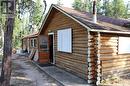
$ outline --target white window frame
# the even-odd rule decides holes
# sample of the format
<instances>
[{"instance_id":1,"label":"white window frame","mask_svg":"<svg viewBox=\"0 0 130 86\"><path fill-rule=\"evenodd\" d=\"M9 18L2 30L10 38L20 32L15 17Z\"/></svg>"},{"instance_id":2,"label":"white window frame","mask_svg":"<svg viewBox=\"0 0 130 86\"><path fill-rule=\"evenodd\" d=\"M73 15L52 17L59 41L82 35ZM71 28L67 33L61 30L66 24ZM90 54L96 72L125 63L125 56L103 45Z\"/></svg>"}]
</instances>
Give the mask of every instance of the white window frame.
<instances>
[{"instance_id":1,"label":"white window frame","mask_svg":"<svg viewBox=\"0 0 130 86\"><path fill-rule=\"evenodd\" d=\"M70 28L65 28L67 29L62 29L57 31L57 51L65 52L68 53L72 53L72 29ZM69 38L66 38L67 37Z\"/></svg>"},{"instance_id":2,"label":"white window frame","mask_svg":"<svg viewBox=\"0 0 130 86\"><path fill-rule=\"evenodd\" d=\"M126 54L130 53L130 47L127 46L130 46L130 37L119 37L118 44L118 54ZM128 48L129 48L129 49L128 50ZM123 49L124 49L124 50L123 51ZM126 49L126 50L125 51L125 49Z\"/></svg>"},{"instance_id":3,"label":"white window frame","mask_svg":"<svg viewBox=\"0 0 130 86\"><path fill-rule=\"evenodd\" d=\"M37 39L35 38L33 38L33 47L37 47ZM35 43L36 40L36 45Z\"/></svg>"},{"instance_id":4,"label":"white window frame","mask_svg":"<svg viewBox=\"0 0 130 86\"><path fill-rule=\"evenodd\" d=\"M37 47L37 39L36 38L32 38L31 41L31 47L36 48L34 47ZM36 46L35 45L34 39L35 41L36 39Z\"/></svg>"}]
</instances>

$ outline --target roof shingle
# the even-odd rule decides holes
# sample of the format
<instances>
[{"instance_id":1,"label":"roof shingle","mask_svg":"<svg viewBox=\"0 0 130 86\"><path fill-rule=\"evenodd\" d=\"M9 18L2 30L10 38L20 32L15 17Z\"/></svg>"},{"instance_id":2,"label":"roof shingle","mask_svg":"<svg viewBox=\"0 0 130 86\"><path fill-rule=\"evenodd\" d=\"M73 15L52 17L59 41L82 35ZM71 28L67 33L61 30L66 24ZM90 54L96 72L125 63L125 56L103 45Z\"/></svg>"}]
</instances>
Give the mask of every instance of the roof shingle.
<instances>
[{"instance_id":1,"label":"roof shingle","mask_svg":"<svg viewBox=\"0 0 130 86\"><path fill-rule=\"evenodd\" d=\"M101 30L114 31L129 32L130 32L130 28L129 29L128 24L130 26L130 21L121 19L117 19L101 15L97 15L97 17L98 23L96 24L92 22L93 14L86 12L81 12L70 8L64 7L57 7L67 13L71 16L75 18L79 21L86 25L87 26L94 30Z\"/></svg>"}]
</instances>

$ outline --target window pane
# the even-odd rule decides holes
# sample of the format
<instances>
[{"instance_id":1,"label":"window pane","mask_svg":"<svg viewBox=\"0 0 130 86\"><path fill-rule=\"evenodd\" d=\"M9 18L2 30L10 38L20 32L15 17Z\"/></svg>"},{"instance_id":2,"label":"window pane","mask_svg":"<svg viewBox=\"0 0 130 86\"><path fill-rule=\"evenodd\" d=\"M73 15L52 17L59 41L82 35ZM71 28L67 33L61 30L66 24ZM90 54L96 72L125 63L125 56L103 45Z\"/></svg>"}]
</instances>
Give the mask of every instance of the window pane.
<instances>
[{"instance_id":1,"label":"window pane","mask_svg":"<svg viewBox=\"0 0 130 86\"><path fill-rule=\"evenodd\" d=\"M34 47L36 47L37 40L35 38L34 41Z\"/></svg>"},{"instance_id":2,"label":"window pane","mask_svg":"<svg viewBox=\"0 0 130 86\"><path fill-rule=\"evenodd\" d=\"M119 37L119 54L128 53L130 53L130 38L128 37Z\"/></svg>"},{"instance_id":3,"label":"window pane","mask_svg":"<svg viewBox=\"0 0 130 86\"><path fill-rule=\"evenodd\" d=\"M57 40L58 46L57 45L58 51L69 52L71 53L72 51L72 33L71 29L65 29L63 30L58 30L57 35L58 33L58 42Z\"/></svg>"},{"instance_id":4,"label":"window pane","mask_svg":"<svg viewBox=\"0 0 130 86\"><path fill-rule=\"evenodd\" d=\"M58 49L58 51L62 51L62 31L60 31L62 30L58 31L58 37L57 41L58 39L57 43L58 47L57 45Z\"/></svg>"}]
</instances>

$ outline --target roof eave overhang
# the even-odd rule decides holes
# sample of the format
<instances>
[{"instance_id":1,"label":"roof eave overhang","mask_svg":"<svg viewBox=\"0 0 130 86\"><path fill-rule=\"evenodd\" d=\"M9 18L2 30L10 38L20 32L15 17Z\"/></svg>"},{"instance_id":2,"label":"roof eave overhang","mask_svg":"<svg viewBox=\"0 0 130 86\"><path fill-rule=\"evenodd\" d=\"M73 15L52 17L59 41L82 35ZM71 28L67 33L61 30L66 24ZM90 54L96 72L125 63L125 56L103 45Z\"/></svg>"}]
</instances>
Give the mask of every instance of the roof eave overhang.
<instances>
[{"instance_id":1,"label":"roof eave overhang","mask_svg":"<svg viewBox=\"0 0 130 86\"><path fill-rule=\"evenodd\" d=\"M126 32L118 31L113 31L101 30L97 30L91 29L91 32L96 32L107 33L120 34L130 34L130 32Z\"/></svg>"},{"instance_id":2,"label":"roof eave overhang","mask_svg":"<svg viewBox=\"0 0 130 86\"><path fill-rule=\"evenodd\" d=\"M46 21L47 21L47 17L48 18L50 13L51 13L52 8L55 8L56 9L67 16L75 21L84 27L87 28L88 32L89 30L90 32L91 28L87 26L83 23L79 21L75 18L61 9L53 4L52 4L45 18L41 27L38 35L40 35L41 32L43 27L44 26Z\"/></svg>"},{"instance_id":3,"label":"roof eave overhang","mask_svg":"<svg viewBox=\"0 0 130 86\"><path fill-rule=\"evenodd\" d=\"M55 8L56 9L67 16L75 21L81 25L86 28L87 31L96 32L109 33L122 34L130 34L130 32L114 31L102 30L96 30L92 28L91 28L85 24L81 22L74 17L69 14L60 8L56 6L53 4L52 4L44 20L38 35L40 35L41 31L42 31L43 27L44 26L46 21L47 21L47 17L48 18L50 13L51 13L52 8Z\"/></svg>"},{"instance_id":4,"label":"roof eave overhang","mask_svg":"<svg viewBox=\"0 0 130 86\"><path fill-rule=\"evenodd\" d=\"M29 36L21 38L23 39L31 38L38 37L38 35L37 35L33 36Z\"/></svg>"}]
</instances>

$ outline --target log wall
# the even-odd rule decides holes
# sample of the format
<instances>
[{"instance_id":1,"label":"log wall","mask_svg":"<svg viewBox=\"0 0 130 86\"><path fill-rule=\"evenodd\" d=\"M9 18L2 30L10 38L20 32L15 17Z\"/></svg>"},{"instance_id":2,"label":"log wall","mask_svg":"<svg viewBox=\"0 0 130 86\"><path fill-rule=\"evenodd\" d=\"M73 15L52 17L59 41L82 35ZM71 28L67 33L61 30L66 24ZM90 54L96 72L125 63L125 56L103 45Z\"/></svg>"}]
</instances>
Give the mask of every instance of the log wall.
<instances>
[{"instance_id":1,"label":"log wall","mask_svg":"<svg viewBox=\"0 0 130 86\"><path fill-rule=\"evenodd\" d=\"M49 22L48 26L47 26L44 34L47 36L49 32L54 32L54 50L56 61L56 66L57 66L71 72L76 75L77 75L82 78L87 79L87 58L86 60L87 56L87 31L84 27L80 25L70 18L66 16L60 12L58 12L56 11L48 22ZM60 29L66 29L68 28L72 28L72 53L68 53L62 52L57 51L57 31Z\"/></svg>"},{"instance_id":2,"label":"log wall","mask_svg":"<svg viewBox=\"0 0 130 86\"><path fill-rule=\"evenodd\" d=\"M100 42L100 33L95 32L97 33L91 32L90 35L89 39L88 37L89 41L89 43L88 47L89 45L88 50L90 47L90 56L88 56L88 61L89 67L88 71L89 75L88 80L89 78L89 82L97 84L99 84L101 80L100 81L101 77L101 70L100 55L100 47L101 49Z\"/></svg>"},{"instance_id":3,"label":"log wall","mask_svg":"<svg viewBox=\"0 0 130 86\"><path fill-rule=\"evenodd\" d=\"M119 36L120 36L122 35L107 34L101 34L101 40L100 38L101 42L101 47L100 51L102 66L101 64L102 68L102 78L104 79L108 77L109 76L114 75L123 76L128 74L129 72L130 74L130 54L124 54L122 55L118 54L118 44Z\"/></svg>"}]
</instances>

